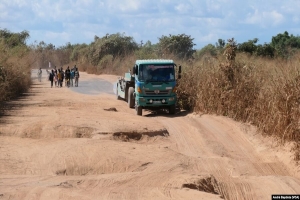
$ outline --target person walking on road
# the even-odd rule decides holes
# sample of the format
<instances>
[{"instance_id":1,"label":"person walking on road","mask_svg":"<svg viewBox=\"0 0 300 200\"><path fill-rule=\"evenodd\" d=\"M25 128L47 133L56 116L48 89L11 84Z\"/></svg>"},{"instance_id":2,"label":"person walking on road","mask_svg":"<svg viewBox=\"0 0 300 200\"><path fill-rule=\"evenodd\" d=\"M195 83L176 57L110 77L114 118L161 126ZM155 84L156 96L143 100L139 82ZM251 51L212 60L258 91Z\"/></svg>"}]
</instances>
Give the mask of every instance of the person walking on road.
<instances>
[{"instance_id":1,"label":"person walking on road","mask_svg":"<svg viewBox=\"0 0 300 200\"><path fill-rule=\"evenodd\" d=\"M68 87L70 87L70 72L71 74L69 67L69 65L65 71L65 75L66 85Z\"/></svg>"},{"instance_id":2,"label":"person walking on road","mask_svg":"<svg viewBox=\"0 0 300 200\"><path fill-rule=\"evenodd\" d=\"M53 74L54 76L54 83L55 87L58 87L58 81L57 70L54 70Z\"/></svg>"},{"instance_id":3,"label":"person walking on road","mask_svg":"<svg viewBox=\"0 0 300 200\"><path fill-rule=\"evenodd\" d=\"M63 83L65 78L65 74L63 70L63 67L62 66L60 72L61 70L61 75L62 79L61 83L63 86ZM66 87L66 82L65 85ZM62 86L61 85L61 87L62 87Z\"/></svg>"},{"instance_id":4,"label":"person walking on road","mask_svg":"<svg viewBox=\"0 0 300 200\"><path fill-rule=\"evenodd\" d=\"M57 73L58 79L58 87L62 87L63 80L62 77L62 73L60 69L58 69L58 75Z\"/></svg>"},{"instance_id":5,"label":"person walking on road","mask_svg":"<svg viewBox=\"0 0 300 200\"><path fill-rule=\"evenodd\" d=\"M79 77L80 77L79 72L77 67L75 70L75 74L74 72L75 76L75 87L78 87Z\"/></svg>"},{"instance_id":6,"label":"person walking on road","mask_svg":"<svg viewBox=\"0 0 300 200\"><path fill-rule=\"evenodd\" d=\"M49 80L51 84L51 89L53 87L54 75L54 70L51 70L50 74L49 72Z\"/></svg>"},{"instance_id":7,"label":"person walking on road","mask_svg":"<svg viewBox=\"0 0 300 200\"><path fill-rule=\"evenodd\" d=\"M70 76L70 84L73 88L73 84L75 75L75 70L73 69L71 69Z\"/></svg>"}]
</instances>

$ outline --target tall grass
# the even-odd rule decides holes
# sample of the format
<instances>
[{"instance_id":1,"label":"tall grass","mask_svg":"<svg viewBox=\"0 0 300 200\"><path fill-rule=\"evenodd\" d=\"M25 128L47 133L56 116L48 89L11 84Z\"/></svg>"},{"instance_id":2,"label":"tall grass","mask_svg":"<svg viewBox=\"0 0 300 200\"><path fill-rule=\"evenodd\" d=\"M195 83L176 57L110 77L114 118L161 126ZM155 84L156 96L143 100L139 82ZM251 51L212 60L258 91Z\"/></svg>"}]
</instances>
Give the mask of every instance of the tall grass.
<instances>
[{"instance_id":1,"label":"tall grass","mask_svg":"<svg viewBox=\"0 0 300 200\"><path fill-rule=\"evenodd\" d=\"M11 99L18 96L23 93L27 91L30 86L31 82L30 74L31 74L30 68L30 64L33 59L29 53L29 51L26 46L20 46L12 48L8 47L3 40L0 40L0 56L1 54L0 63L0 109L3 102Z\"/></svg>"},{"instance_id":2,"label":"tall grass","mask_svg":"<svg viewBox=\"0 0 300 200\"><path fill-rule=\"evenodd\" d=\"M269 59L245 55L241 53L236 55L234 62L229 65L222 54L217 57L212 57L196 61L192 63L184 63L185 66L183 74L178 87L179 105L183 108L191 110L195 112L209 113L227 116L236 120L244 122L248 122L258 127L259 131L264 134L278 138L281 143L287 141L295 143L295 160L300 160L300 109L299 105L300 101L300 68L299 63L300 57L300 53L296 54L291 60L273 59Z\"/></svg>"}]
</instances>

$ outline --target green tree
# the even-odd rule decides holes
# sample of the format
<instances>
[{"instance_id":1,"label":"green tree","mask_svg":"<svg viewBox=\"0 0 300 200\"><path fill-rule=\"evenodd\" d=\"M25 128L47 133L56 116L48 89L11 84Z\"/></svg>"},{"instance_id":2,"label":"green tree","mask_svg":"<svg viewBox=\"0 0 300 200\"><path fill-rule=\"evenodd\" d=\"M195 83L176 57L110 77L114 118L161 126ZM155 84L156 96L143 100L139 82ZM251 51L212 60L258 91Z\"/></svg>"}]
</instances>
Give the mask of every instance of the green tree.
<instances>
[{"instance_id":1,"label":"green tree","mask_svg":"<svg viewBox=\"0 0 300 200\"><path fill-rule=\"evenodd\" d=\"M86 44L75 44L77 45L73 45L73 48L70 59L72 60L70 61L79 61L81 57L82 58L87 58L88 45Z\"/></svg>"},{"instance_id":2,"label":"green tree","mask_svg":"<svg viewBox=\"0 0 300 200\"><path fill-rule=\"evenodd\" d=\"M282 34L277 34L277 35L272 37L271 45L275 50L277 55L284 57L289 57L292 52L292 49L299 49L300 47L300 38L299 36L289 35L290 34L286 31Z\"/></svg>"},{"instance_id":3,"label":"green tree","mask_svg":"<svg viewBox=\"0 0 300 200\"><path fill-rule=\"evenodd\" d=\"M108 55L112 55L113 59L117 57L121 58L127 55L131 55L134 51L138 49L138 44L134 41L133 37L125 36L125 34L115 33L117 34L110 34L112 35L106 34L103 38L99 38L95 36L95 41L93 42L89 45L88 56L89 61L93 64L96 65L100 62L103 57Z\"/></svg>"},{"instance_id":4,"label":"green tree","mask_svg":"<svg viewBox=\"0 0 300 200\"><path fill-rule=\"evenodd\" d=\"M252 55L253 53L254 55L257 49L256 43L258 42L258 38L254 38L253 40L249 40L246 42L239 44L238 43L238 47L237 50L241 52L245 52L250 54Z\"/></svg>"},{"instance_id":5,"label":"green tree","mask_svg":"<svg viewBox=\"0 0 300 200\"><path fill-rule=\"evenodd\" d=\"M180 59L187 59L191 58L193 54L196 51L192 48L196 45L193 42L194 38L190 38L192 37L184 34L174 35L169 34L171 35L167 36L163 36L159 38L158 37L159 41L158 45L160 50L160 53L165 54L173 54Z\"/></svg>"},{"instance_id":6,"label":"green tree","mask_svg":"<svg viewBox=\"0 0 300 200\"><path fill-rule=\"evenodd\" d=\"M195 59L199 59L204 56L206 55L211 56L217 56L218 52L218 51L217 47L213 46L215 45L209 44L207 45L200 50L197 50L194 54Z\"/></svg>"},{"instance_id":7,"label":"green tree","mask_svg":"<svg viewBox=\"0 0 300 200\"><path fill-rule=\"evenodd\" d=\"M225 40L221 39L218 39L218 41L215 46L216 46L217 50L218 48L219 50L224 48L226 43L225 44Z\"/></svg>"},{"instance_id":8,"label":"green tree","mask_svg":"<svg viewBox=\"0 0 300 200\"><path fill-rule=\"evenodd\" d=\"M157 49L157 45L152 45L152 43L148 40L144 45L139 48L140 49L136 51L135 54L137 57L137 59L153 59L158 58L158 55L156 53Z\"/></svg>"},{"instance_id":9,"label":"green tree","mask_svg":"<svg viewBox=\"0 0 300 200\"><path fill-rule=\"evenodd\" d=\"M260 56L273 58L275 55L275 50L272 46L272 45L266 43L262 45L257 45L257 49L256 50L255 55Z\"/></svg>"},{"instance_id":10,"label":"green tree","mask_svg":"<svg viewBox=\"0 0 300 200\"><path fill-rule=\"evenodd\" d=\"M26 30L19 33L13 33L6 29L1 30L0 28L0 39L3 40L7 47L11 48L14 47L21 45L26 45L26 41L29 37L29 32L27 31Z\"/></svg>"}]
</instances>

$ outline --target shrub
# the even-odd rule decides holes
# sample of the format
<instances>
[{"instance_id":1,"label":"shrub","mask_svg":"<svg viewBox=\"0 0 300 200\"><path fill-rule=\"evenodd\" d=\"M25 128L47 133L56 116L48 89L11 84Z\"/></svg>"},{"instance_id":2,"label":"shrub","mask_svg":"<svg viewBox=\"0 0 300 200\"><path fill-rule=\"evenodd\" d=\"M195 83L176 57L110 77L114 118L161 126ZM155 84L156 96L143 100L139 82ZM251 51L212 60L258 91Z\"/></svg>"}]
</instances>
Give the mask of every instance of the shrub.
<instances>
[{"instance_id":1,"label":"shrub","mask_svg":"<svg viewBox=\"0 0 300 200\"><path fill-rule=\"evenodd\" d=\"M6 30L0 30L0 52L1 56L0 61L0 102L6 101L19 95L22 93L27 91L30 85L31 81L30 74L31 76L30 67L31 59L29 54L29 50L25 43L26 38L30 35L25 31L18 33L12 33L5 29Z\"/></svg>"}]
</instances>

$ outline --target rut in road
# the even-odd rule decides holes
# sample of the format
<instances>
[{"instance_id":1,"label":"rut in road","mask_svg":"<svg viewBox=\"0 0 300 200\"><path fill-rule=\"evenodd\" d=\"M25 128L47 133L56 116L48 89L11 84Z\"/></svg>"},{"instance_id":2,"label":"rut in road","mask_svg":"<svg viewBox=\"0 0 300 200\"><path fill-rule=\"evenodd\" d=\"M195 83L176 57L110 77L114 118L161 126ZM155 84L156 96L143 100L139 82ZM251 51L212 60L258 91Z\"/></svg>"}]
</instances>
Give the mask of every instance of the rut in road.
<instances>
[{"instance_id":1,"label":"rut in road","mask_svg":"<svg viewBox=\"0 0 300 200\"><path fill-rule=\"evenodd\" d=\"M168 130L170 134L170 140L174 142L173 149L187 157L186 169L196 174L205 175L209 177L214 177L216 187L206 186L212 188L209 192L215 191L226 199L247 199L252 200L261 198L262 196L267 197L266 193L262 188L266 187L273 182L269 177L277 177L279 180L282 176L300 186L300 181L294 182L293 178L284 164L275 159L266 159L259 154L247 138L241 131L240 127L236 125L236 123L231 120L220 117L204 115L200 117L190 116L183 118L174 118L160 117L160 120ZM203 179L199 178L197 179L193 178L182 185L192 189L199 190L203 189ZM278 185L269 190L280 191L281 187ZM299 189L292 192L297 192ZM261 187L257 186L261 184Z\"/></svg>"}]
</instances>

